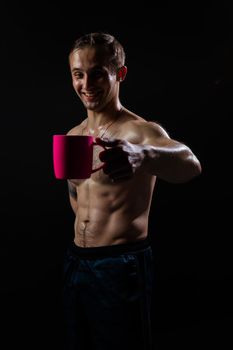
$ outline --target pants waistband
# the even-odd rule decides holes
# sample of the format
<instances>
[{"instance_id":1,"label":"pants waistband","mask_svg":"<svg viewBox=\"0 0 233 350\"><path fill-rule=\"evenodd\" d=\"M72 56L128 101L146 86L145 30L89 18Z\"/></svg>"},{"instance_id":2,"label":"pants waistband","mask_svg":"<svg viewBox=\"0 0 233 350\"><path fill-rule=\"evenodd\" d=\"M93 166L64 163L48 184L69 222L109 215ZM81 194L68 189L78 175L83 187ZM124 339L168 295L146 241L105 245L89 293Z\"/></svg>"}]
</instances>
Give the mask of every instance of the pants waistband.
<instances>
[{"instance_id":1,"label":"pants waistband","mask_svg":"<svg viewBox=\"0 0 233 350\"><path fill-rule=\"evenodd\" d=\"M147 238L133 242L131 242L124 244L119 244L107 246L93 247L83 247L77 246L73 241L70 245L69 248L70 252L76 256L83 258L96 258L105 257L127 253L129 253L138 252L147 248L150 247L150 242L148 238L147 236Z\"/></svg>"}]
</instances>

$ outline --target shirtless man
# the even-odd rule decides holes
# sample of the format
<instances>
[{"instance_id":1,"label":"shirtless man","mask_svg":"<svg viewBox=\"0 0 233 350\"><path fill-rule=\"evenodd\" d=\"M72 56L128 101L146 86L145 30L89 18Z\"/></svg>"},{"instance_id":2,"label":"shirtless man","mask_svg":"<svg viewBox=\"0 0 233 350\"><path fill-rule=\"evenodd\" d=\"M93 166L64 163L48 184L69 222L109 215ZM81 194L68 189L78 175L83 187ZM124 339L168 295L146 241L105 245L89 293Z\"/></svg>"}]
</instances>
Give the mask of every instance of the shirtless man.
<instances>
[{"instance_id":1,"label":"shirtless man","mask_svg":"<svg viewBox=\"0 0 233 350\"><path fill-rule=\"evenodd\" d=\"M66 254L65 273L65 306L68 335L66 349L112 349L142 349L146 350L151 349L150 313L151 288L153 275L152 260L153 256L149 241L148 230L148 220L151 201L157 177L172 183L180 183L189 181L201 173L201 164L188 146L170 138L167 132L157 123L148 121L125 108L121 103L119 97L120 84L126 78L125 53L123 47L112 35L101 33L92 33L79 38L70 52L69 60L73 86L78 96L87 110L87 118L68 132L69 135L94 135L99 146L94 147L93 168L104 162L104 167L85 180L69 179L68 183L70 203L75 214L74 239Z\"/></svg>"}]
</instances>

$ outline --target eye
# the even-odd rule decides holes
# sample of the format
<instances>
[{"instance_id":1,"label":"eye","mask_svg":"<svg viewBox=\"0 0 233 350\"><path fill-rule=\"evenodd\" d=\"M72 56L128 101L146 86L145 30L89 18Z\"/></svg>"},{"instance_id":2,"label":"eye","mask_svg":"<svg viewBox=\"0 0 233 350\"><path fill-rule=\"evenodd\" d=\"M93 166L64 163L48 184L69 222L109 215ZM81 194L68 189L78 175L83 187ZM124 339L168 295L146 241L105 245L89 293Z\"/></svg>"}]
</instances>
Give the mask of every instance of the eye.
<instances>
[{"instance_id":1,"label":"eye","mask_svg":"<svg viewBox=\"0 0 233 350\"><path fill-rule=\"evenodd\" d=\"M102 78L104 75L103 71L97 70L99 71L94 71L92 74L92 78L97 79Z\"/></svg>"},{"instance_id":2,"label":"eye","mask_svg":"<svg viewBox=\"0 0 233 350\"><path fill-rule=\"evenodd\" d=\"M76 79L82 79L83 77L83 73L79 72L74 72L73 75Z\"/></svg>"}]
</instances>

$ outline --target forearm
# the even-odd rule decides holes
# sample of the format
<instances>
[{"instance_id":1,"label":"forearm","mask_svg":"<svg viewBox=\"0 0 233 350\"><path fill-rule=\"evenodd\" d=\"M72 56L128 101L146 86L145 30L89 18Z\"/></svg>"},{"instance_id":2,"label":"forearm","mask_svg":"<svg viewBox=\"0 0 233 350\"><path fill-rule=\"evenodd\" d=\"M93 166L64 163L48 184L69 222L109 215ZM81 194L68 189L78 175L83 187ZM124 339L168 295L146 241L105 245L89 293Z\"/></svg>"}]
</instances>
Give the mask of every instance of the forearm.
<instances>
[{"instance_id":1,"label":"forearm","mask_svg":"<svg viewBox=\"0 0 233 350\"><path fill-rule=\"evenodd\" d=\"M201 166L199 161L190 149L186 146L180 143L175 143L171 146L157 147L155 146L145 145L143 150L144 156L144 167L146 171L168 182L175 183L181 183L186 182L190 180L201 173Z\"/></svg>"}]
</instances>

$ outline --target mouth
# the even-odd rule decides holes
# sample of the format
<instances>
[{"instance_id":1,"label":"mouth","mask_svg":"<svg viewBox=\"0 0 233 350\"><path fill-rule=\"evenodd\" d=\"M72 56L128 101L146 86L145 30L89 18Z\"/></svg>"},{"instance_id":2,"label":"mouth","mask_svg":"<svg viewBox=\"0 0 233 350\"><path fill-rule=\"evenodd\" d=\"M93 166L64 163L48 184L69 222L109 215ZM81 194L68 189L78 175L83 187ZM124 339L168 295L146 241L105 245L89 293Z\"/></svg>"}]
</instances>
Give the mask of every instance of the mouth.
<instances>
[{"instance_id":1,"label":"mouth","mask_svg":"<svg viewBox=\"0 0 233 350\"><path fill-rule=\"evenodd\" d=\"M83 95L85 101L88 102L92 102L94 101L99 97L100 93L101 92L82 92L82 96Z\"/></svg>"}]
</instances>

